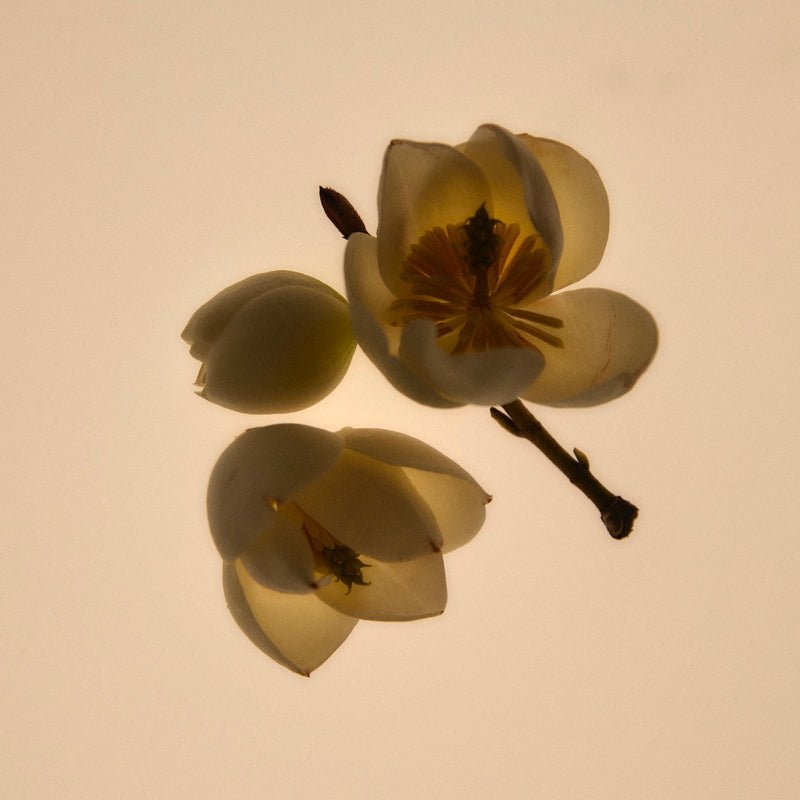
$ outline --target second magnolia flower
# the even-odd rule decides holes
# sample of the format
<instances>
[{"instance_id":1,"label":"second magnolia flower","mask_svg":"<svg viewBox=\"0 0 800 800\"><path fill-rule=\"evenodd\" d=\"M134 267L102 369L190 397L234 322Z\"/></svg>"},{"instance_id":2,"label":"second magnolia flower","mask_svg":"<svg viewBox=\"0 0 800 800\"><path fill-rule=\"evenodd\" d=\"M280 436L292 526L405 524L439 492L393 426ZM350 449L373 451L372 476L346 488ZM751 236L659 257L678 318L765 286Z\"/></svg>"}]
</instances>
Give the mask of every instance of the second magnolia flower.
<instances>
[{"instance_id":1,"label":"second magnolia flower","mask_svg":"<svg viewBox=\"0 0 800 800\"><path fill-rule=\"evenodd\" d=\"M227 448L213 469L208 488L208 517L213 538L226 564L224 578L229 606L239 625L264 652L297 672L309 674L346 639L358 619L397 621L431 616L443 612L447 595L442 554L468 542L482 526L489 496L466 471L434 448L406 435L379 429L347 429L334 433L298 424L282 424L248 430Z\"/></svg>"},{"instance_id":2,"label":"second magnolia flower","mask_svg":"<svg viewBox=\"0 0 800 800\"><path fill-rule=\"evenodd\" d=\"M553 406L589 406L612 399L628 391L652 359L657 343L656 323L644 308L620 292L592 288L557 292L592 272L602 257L608 233L609 207L604 186L592 164L569 146L548 139L514 134L496 125L483 125L461 146L395 140L386 152L381 180L377 237L356 232L349 237L344 264L354 330L361 346L396 388L421 403L443 407L467 404L503 404L517 397Z\"/></svg>"}]
</instances>

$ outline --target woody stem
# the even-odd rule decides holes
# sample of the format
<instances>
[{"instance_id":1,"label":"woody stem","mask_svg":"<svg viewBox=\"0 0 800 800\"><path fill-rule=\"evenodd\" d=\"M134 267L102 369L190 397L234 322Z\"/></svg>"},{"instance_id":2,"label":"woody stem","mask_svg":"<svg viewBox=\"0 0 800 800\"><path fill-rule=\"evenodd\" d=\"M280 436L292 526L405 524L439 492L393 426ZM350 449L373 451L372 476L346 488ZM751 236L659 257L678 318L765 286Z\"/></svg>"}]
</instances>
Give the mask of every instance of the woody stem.
<instances>
[{"instance_id":1,"label":"woody stem","mask_svg":"<svg viewBox=\"0 0 800 800\"><path fill-rule=\"evenodd\" d=\"M614 494L604 487L591 472L588 460L585 455L576 449L574 456L569 454L551 435L525 406L519 399L502 405L503 412L496 408L490 409L493 418L507 431L531 442L595 505L608 532L614 539L623 539L631 533L638 512L638 508L620 496Z\"/></svg>"}]
</instances>

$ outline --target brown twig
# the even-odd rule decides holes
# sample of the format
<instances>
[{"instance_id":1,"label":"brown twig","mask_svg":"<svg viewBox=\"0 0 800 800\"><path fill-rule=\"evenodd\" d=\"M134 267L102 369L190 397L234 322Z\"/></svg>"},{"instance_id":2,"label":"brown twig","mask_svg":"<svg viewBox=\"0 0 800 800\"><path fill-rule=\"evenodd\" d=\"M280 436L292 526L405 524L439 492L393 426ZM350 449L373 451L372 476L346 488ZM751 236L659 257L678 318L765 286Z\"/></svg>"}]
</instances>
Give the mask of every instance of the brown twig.
<instances>
[{"instance_id":1,"label":"brown twig","mask_svg":"<svg viewBox=\"0 0 800 800\"><path fill-rule=\"evenodd\" d=\"M526 439L536 446L568 479L588 497L597 508L608 533L615 539L623 539L631 533L638 512L638 508L620 496L615 495L603 486L592 473L586 455L576 448L572 456L556 441L519 399L502 405L503 412L494 407L490 409L492 417L508 432Z\"/></svg>"}]
</instances>

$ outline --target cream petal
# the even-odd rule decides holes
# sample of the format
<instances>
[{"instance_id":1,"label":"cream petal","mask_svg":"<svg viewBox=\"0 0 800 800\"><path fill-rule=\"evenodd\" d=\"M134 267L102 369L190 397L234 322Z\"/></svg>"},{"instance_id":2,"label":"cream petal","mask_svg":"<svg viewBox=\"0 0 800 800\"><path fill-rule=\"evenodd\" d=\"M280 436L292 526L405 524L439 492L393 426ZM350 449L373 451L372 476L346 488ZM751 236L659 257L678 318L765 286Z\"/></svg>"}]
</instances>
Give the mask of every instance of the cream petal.
<instances>
[{"instance_id":1,"label":"cream petal","mask_svg":"<svg viewBox=\"0 0 800 800\"><path fill-rule=\"evenodd\" d=\"M249 430L237 438L221 455L212 471L207 492L207 511L211 532L218 550L224 559L231 560L237 557L266 530L276 517L270 501L285 501L331 466L338 458L343 448L343 439L336 434L307 426L294 424L280 424Z\"/></svg>"},{"instance_id":2,"label":"cream petal","mask_svg":"<svg viewBox=\"0 0 800 800\"><path fill-rule=\"evenodd\" d=\"M515 135L496 125L483 125L477 129L468 142L459 146L460 150L478 165L489 180L493 199L492 215L505 223L519 223L522 237L532 234L534 228L539 232L550 250L554 267L558 264L563 246L563 238L558 206L545 171L532 154Z\"/></svg>"},{"instance_id":3,"label":"cream petal","mask_svg":"<svg viewBox=\"0 0 800 800\"><path fill-rule=\"evenodd\" d=\"M301 509L328 531L337 540L360 554L387 561L403 561L418 557L439 549L442 544L442 538L434 517L427 505L400 468L391 467L353 451L345 450L334 466L294 496L294 500Z\"/></svg>"},{"instance_id":4,"label":"cream petal","mask_svg":"<svg viewBox=\"0 0 800 800\"><path fill-rule=\"evenodd\" d=\"M442 552L447 553L468 543L480 530L485 520L486 512L486 505L492 498L475 481L466 481L448 474L406 468L405 473L413 485L426 500L435 518L443 538Z\"/></svg>"},{"instance_id":5,"label":"cream petal","mask_svg":"<svg viewBox=\"0 0 800 800\"><path fill-rule=\"evenodd\" d=\"M355 346L346 300L329 293L302 286L283 286L260 294L239 308L220 333L207 355L202 396L218 405L245 413L282 413L303 409L319 401L337 386L347 371Z\"/></svg>"},{"instance_id":6,"label":"cream petal","mask_svg":"<svg viewBox=\"0 0 800 800\"><path fill-rule=\"evenodd\" d=\"M357 429L347 428L339 432L344 438L346 448L390 464L403 467L406 475L431 509L443 537L443 553L461 546L471 540L481 527L485 519L485 505L492 499L468 472L436 449L412 437L397 432L379 429Z\"/></svg>"},{"instance_id":7,"label":"cream petal","mask_svg":"<svg viewBox=\"0 0 800 800\"><path fill-rule=\"evenodd\" d=\"M303 595L284 594L263 587L250 576L239 561L223 566L223 585L229 609L237 624L258 648L279 663L300 674L307 676L324 662L342 644L358 621L355 617L342 614L317 598L315 594Z\"/></svg>"},{"instance_id":8,"label":"cream petal","mask_svg":"<svg viewBox=\"0 0 800 800\"><path fill-rule=\"evenodd\" d=\"M398 274L412 246L423 233L437 226L445 227L449 224L459 225L475 213L482 203L492 206L491 190L485 176L475 164L451 146L434 143L422 143L398 140L391 143L385 155L379 191L378 257L381 274L388 287L396 293L403 287Z\"/></svg>"},{"instance_id":9,"label":"cream petal","mask_svg":"<svg viewBox=\"0 0 800 800\"><path fill-rule=\"evenodd\" d=\"M385 621L400 621L413 620L442 614L446 604L447 592L443 560L440 553L432 553L408 562L388 563L373 559L363 571L363 578L370 582L368 586L353 585L349 593L342 582L332 582L317 591L317 596L338 611L361 619Z\"/></svg>"},{"instance_id":10,"label":"cream petal","mask_svg":"<svg viewBox=\"0 0 800 800\"><path fill-rule=\"evenodd\" d=\"M433 447L411 436L390 430L371 428L345 428L338 432L343 439L346 448L383 462L387 464L447 474L478 486L474 478L455 462Z\"/></svg>"},{"instance_id":11,"label":"cream petal","mask_svg":"<svg viewBox=\"0 0 800 800\"><path fill-rule=\"evenodd\" d=\"M239 557L251 577L263 586L281 592L301 594L310 592L317 588L314 573L314 562L310 545L298 519L290 519L279 513L261 536L256 539Z\"/></svg>"},{"instance_id":12,"label":"cream petal","mask_svg":"<svg viewBox=\"0 0 800 800\"><path fill-rule=\"evenodd\" d=\"M342 297L326 284L310 276L287 270L278 270L251 276L228 287L216 295L197 310L190 319L181 335L184 340L190 344L190 354L203 362L207 358L210 348L239 309L257 296L275 289L295 286L313 289L343 301Z\"/></svg>"},{"instance_id":13,"label":"cream petal","mask_svg":"<svg viewBox=\"0 0 800 800\"><path fill-rule=\"evenodd\" d=\"M437 344L434 326L429 320L415 320L404 327L400 353L400 357L410 369L425 377L445 396L455 403L486 405L501 404L513 400L534 381L544 365L544 357L534 348L495 348L483 351L452 354L445 353Z\"/></svg>"},{"instance_id":14,"label":"cream petal","mask_svg":"<svg viewBox=\"0 0 800 800\"><path fill-rule=\"evenodd\" d=\"M658 333L655 321L647 310L623 294L601 289L581 289L551 295L535 305L536 312L562 319L565 326L557 332L564 343L563 349L546 348L546 367L531 387L521 395L525 399L545 405L582 407L596 405L616 398L630 389L652 360L658 344Z\"/></svg>"},{"instance_id":15,"label":"cream petal","mask_svg":"<svg viewBox=\"0 0 800 800\"><path fill-rule=\"evenodd\" d=\"M609 229L609 202L604 186L596 169L586 158L570 147L559 142L523 134L518 137L539 162L546 174L558 205L564 237L564 248L559 263L554 285L555 289L574 283L592 272L600 262L605 248Z\"/></svg>"},{"instance_id":16,"label":"cream petal","mask_svg":"<svg viewBox=\"0 0 800 800\"><path fill-rule=\"evenodd\" d=\"M345 275L353 329L362 349L395 388L417 402L434 407L452 407L459 404L443 397L425 380L390 353L390 343L395 339L394 351L399 347L401 329L393 327L379 321L394 298L381 279L377 264L377 239L365 234L352 234L348 240L345 253Z\"/></svg>"}]
</instances>

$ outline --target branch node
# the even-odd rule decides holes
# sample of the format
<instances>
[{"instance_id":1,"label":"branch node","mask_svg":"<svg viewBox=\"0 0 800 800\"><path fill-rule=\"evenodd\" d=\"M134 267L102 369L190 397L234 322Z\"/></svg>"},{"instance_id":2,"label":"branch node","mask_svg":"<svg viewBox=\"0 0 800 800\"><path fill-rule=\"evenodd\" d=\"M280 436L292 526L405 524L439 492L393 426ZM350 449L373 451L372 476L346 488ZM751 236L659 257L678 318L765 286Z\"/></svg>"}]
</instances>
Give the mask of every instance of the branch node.
<instances>
[{"instance_id":1,"label":"branch node","mask_svg":"<svg viewBox=\"0 0 800 800\"><path fill-rule=\"evenodd\" d=\"M514 421L499 409L495 407L490 407L490 413L493 419L504 429L513 435L520 437L525 438L525 433L518 427Z\"/></svg>"}]
</instances>

